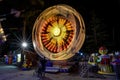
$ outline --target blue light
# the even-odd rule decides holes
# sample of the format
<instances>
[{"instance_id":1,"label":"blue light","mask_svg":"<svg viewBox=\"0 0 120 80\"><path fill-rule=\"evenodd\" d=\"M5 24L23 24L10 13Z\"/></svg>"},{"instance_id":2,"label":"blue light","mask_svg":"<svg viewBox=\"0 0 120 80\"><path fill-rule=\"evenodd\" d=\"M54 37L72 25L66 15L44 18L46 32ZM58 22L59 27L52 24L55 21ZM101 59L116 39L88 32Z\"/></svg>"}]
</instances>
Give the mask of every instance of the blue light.
<instances>
[{"instance_id":1,"label":"blue light","mask_svg":"<svg viewBox=\"0 0 120 80\"><path fill-rule=\"evenodd\" d=\"M83 54L84 53L80 53L81 57Z\"/></svg>"}]
</instances>

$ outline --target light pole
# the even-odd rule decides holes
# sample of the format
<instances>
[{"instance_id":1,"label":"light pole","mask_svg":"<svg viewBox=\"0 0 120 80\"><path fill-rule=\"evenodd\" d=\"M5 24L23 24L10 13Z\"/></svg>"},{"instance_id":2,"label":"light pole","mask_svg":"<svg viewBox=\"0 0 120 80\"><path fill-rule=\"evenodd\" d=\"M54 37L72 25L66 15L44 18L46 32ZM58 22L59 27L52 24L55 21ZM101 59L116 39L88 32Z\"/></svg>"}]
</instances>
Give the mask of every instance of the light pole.
<instances>
[{"instance_id":1,"label":"light pole","mask_svg":"<svg viewBox=\"0 0 120 80\"><path fill-rule=\"evenodd\" d=\"M21 55L21 61L20 66L21 68L24 62L24 58L25 60L24 55L24 51L27 46L27 42L25 41L26 35L25 34L26 26L26 22L24 20L23 24L24 23L22 35L23 36L23 40L21 44L21 50L22 48Z\"/></svg>"}]
</instances>

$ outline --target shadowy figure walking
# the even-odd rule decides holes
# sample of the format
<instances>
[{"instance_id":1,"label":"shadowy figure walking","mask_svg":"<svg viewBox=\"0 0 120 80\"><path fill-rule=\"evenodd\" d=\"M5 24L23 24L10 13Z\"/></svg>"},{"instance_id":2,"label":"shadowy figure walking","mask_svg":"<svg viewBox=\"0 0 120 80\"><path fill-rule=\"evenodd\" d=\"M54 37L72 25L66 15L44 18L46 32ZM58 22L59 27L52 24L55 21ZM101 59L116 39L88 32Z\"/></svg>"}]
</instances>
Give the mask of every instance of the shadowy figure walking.
<instances>
[{"instance_id":1,"label":"shadowy figure walking","mask_svg":"<svg viewBox=\"0 0 120 80\"><path fill-rule=\"evenodd\" d=\"M40 61L38 59L37 64L38 68L36 70L37 76L40 77L42 76L42 65Z\"/></svg>"},{"instance_id":2,"label":"shadowy figure walking","mask_svg":"<svg viewBox=\"0 0 120 80\"><path fill-rule=\"evenodd\" d=\"M45 77L45 73L46 65L47 59L46 61L45 57L39 62L41 62L42 68L42 76Z\"/></svg>"}]
</instances>

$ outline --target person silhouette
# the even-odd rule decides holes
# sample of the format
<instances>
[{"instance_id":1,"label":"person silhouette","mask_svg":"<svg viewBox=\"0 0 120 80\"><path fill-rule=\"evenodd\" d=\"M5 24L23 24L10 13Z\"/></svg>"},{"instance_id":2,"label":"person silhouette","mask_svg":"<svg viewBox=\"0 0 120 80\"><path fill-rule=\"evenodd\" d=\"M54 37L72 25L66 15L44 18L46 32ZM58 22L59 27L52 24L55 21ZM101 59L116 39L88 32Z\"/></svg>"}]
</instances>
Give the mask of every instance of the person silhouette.
<instances>
[{"instance_id":1,"label":"person silhouette","mask_svg":"<svg viewBox=\"0 0 120 80\"><path fill-rule=\"evenodd\" d=\"M45 75L46 64L47 60L46 61L45 56L42 60L41 58L41 62L40 60L42 67L42 76L46 76Z\"/></svg>"}]
</instances>

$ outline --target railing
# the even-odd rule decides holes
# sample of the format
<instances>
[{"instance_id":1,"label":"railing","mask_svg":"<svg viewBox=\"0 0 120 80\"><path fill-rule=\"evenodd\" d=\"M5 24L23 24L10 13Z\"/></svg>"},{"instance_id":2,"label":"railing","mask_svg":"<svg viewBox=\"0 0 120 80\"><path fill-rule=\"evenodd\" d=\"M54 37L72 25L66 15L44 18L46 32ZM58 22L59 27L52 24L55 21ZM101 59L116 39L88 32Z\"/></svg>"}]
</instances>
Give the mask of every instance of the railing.
<instances>
[{"instance_id":1,"label":"railing","mask_svg":"<svg viewBox=\"0 0 120 80\"><path fill-rule=\"evenodd\" d=\"M80 77L82 77L89 72L89 68L92 67L87 63L89 62L81 62L79 63L80 67Z\"/></svg>"}]
</instances>

